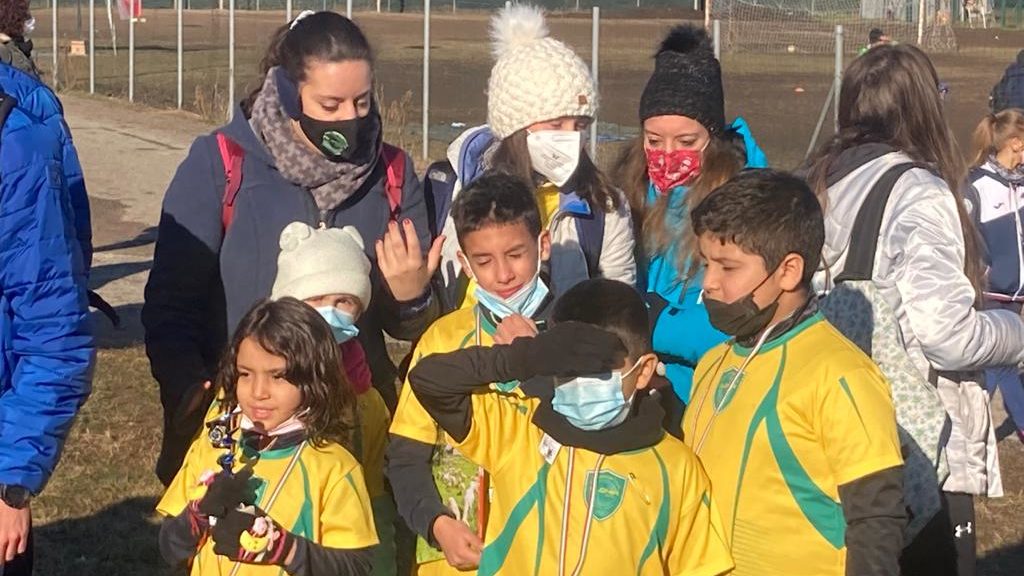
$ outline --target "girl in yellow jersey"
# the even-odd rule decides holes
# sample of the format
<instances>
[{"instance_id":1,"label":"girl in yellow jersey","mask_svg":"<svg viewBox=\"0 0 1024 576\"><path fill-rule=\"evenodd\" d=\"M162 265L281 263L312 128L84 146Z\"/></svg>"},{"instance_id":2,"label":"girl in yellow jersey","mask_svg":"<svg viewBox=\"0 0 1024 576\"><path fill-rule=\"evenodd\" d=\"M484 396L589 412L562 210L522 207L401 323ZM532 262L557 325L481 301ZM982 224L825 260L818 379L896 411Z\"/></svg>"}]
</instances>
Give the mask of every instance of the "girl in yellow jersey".
<instances>
[{"instance_id":1,"label":"girl in yellow jersey","mask_svg":"<svg viewBox=\"0 0 1024 576\"><path fill-rule=\"evenodd\" d=\"M246 576L274 575L311 576L363 575L370 572L372 550L377 541L369 499L361 468L351 453L354 428L354 395L338 367L337 348L330 327L314 309L290 297L258 304L242 320L219 371L217 383L231 408L207 436L194 440L183 465L156 508L166 517L160 530L160 549L169 564L191 563L190 574Z\"/></svg>"}]
</instances>

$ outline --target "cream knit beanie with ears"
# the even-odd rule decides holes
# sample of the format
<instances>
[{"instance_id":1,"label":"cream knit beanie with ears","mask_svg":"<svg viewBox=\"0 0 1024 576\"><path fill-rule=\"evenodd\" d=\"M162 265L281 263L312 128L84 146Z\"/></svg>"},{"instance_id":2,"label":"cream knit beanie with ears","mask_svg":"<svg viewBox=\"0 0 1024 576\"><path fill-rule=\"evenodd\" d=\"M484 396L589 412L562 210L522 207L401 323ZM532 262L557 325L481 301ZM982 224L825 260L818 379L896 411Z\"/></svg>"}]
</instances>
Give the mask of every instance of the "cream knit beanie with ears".
<instances>
[{"instance_id":1,"label":"cream knit beanie with ears","mask_svg":"<svg viewBox=\"0 0 1024 576\"><path fill-rule=\"evenodd\" d=\"M589 68L570 47L550 37L542 9L527 5L513 5L500 11L491 21L491 35L496 63L492 69L488 89L488 124L495 137L502 139L534 123L566 116L594 117L598 106L597 93Z\"/></svg>"},{"instance_id":2,"label":"cream knit beanie with ears","mask_svg":"<svg viewBox=\"0 0 1024 576\"><path fill-rule=\"evenodd\" d=\"M301 300L329 294L350 294L360 299L364 311L368 308L371 296L370 263L364 252L364 243L356 228L349 226L342 228L316 229L302 222L294 222L285 227L280 236L280 253L278 259L278 271L272 290L271 299L277 299L288 296Z\"/></svg>"}]
</instances>

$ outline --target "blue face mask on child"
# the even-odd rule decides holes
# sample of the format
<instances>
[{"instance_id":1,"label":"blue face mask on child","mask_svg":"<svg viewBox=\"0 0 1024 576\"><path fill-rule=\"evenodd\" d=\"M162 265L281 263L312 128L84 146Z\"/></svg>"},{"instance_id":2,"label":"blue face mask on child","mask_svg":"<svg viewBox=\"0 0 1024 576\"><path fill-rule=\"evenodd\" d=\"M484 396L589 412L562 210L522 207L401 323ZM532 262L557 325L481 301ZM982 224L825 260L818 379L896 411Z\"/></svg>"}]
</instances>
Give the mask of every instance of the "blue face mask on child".
<instances>
[{"instance_id":1,"label":"blue face mask on child","mask_svg":"<svg viewBox=\"0 0 1024 576\"><path fill-rule=\"evenodd\" d=\"M527 283L519 290L508 298L502 298L482 288L478 283L474 291L474 295L478 303L502 320L516 313L530 319L539 309L549 294L549 289L544 281L540 277L542 262L538 256L537 269L531 281ZM538 237L538 248L541 241Z\"/></svg>"},{"instance_id":2,"label":"blue face mask on child","mask_svg":"<svg viewBox=\"0 0 1024 576\"><path fill-rule=\"evenodd\" d=\"M506 300L489 292L477 285L474 293L478 303L486 308L501 320L516 313L530 319L539 309L549 293L549 289L538 274L522 288Z\"/></svg>"},{"instance_id":3,"label":"blue face mask on child","mask_svg":"<svg viewBox=\"0 0 1024 576\"><path fill-rule=\"evenodd\" d=\"M574 378L568 382L555 387L552 405L554 411L565 417L572 425L583 430L594 431L616 426L625 420L629 412L636 390L627 400L623 394L622 385L623 379L629 376L640 364L639 360L634 366L624 373L616 371L601 375L581 376Z\"/></svg>"},{"instance_id":4,"label":"blue face mask on child","mask_svg":"<svg viewBox=\"0 0 1024 576\"><path fill-rule=\"evenodd\" d=\"M359 333L359 329L355 324L355 320L353 316L332 306L316 307L316 309L328 324L331 328L333 334L337 343L341 344L356 337Z\"/></svg>"}]
</instances>

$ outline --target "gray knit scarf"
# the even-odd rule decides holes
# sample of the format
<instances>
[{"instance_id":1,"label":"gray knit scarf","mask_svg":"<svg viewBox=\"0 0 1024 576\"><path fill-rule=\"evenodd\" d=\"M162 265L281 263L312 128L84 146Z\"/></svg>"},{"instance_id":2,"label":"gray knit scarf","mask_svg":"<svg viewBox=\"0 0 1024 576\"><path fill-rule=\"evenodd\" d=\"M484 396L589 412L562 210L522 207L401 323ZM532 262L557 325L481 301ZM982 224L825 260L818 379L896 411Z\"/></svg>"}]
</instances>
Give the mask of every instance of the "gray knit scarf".
<instances>
[{"instance_id":1,"label":"gray knit scarf","mask_svg":"<svg viewBox=\"0 0 1024 576\"><path fill-rule=\"evenodd\" d=\"M272 70L266 77L262 88L253 105L251 119L251 125L269 149L278 170L287 180L311 191L319 210L333 210L359 190L371 174L379 157L381 143L379 115L375 106L371 112L377 119L375 134L367 140L374 143L372 149L360 152L350 161L333 162L310 147L296 135L291 118L286 113L281 103L275 75Z\"/></svg>"}]
</instances>

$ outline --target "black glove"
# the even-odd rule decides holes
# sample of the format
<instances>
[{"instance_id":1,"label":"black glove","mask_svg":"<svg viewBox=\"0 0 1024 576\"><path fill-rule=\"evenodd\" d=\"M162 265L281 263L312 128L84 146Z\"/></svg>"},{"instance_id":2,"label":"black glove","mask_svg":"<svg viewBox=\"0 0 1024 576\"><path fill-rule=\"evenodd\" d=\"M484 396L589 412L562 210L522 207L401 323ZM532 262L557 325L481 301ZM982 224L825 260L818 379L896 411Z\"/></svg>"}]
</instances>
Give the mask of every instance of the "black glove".
<instances>
[{"instance_id":1,"label":"black glove","mask_svg":"<svg viewBox=\"0 0 1024 576\"><path fill-rule=\"evenodd\" d=\"M241 504L252 505L256 502L256 490L250 481L253 475L252 464L248 464L236 473L230 474L225 471L218 473L208 487L206 493L200 500L197 506L197 511L202 515L222 518Z\"/></svg>"},{"instance_id":2,"label":"black glove","mask_svg":"<svg viewBox=\"0 0 1024 576\"><path fill-rule=\"evenodd\" d=\"M530 372L536 376L547 376L564 377L607 372L621 368L625 361L627 351L619 336L595 326L579 322L572 321L555 324L549 329L532 338L518 338L511 345L520 356L519 361L530 368Z\"/></svg>"},{"instance_id":3,"label":"black glove","mask_svg":"<svg viewBox=\"0 0 1024 576\"><path fill-rule=\"evenodd\" d=\"M668 302L660 294L653 292L648 292L642 295L647 308L650 328L652 334L662 312L668 307Z\"/></svg>"},{"instance_id":4,"label":"black glove","mask_svg":"<svg viewBox=\"0 0 1024 576\"><path fill-rule=\"evenodd\" d=\"M247 506L240 509L234 509L218 520L211 530L215 554L234 560L250 564L273 565L284 566L295 544L295 536L285 530L262 510L254 506Z\"/></svg>"}]
</instances>

